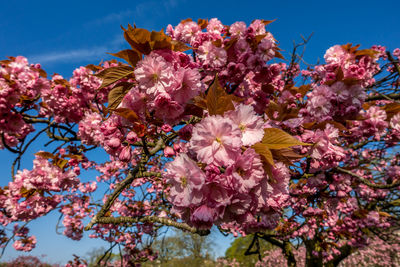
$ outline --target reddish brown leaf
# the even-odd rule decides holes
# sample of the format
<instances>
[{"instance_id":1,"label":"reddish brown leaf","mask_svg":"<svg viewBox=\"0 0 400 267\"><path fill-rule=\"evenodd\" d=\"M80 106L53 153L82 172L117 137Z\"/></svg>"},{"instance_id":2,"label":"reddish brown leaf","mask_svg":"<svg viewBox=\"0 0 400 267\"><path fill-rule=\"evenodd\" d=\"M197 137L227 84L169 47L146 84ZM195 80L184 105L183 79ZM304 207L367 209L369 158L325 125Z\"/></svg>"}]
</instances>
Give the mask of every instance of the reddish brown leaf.
<instances>
[{"instance_id":1,"label":"reddish brown leaf","mask_svg":"<svg viewBox=\"0 0 400 267\"><path fill-rule=\"evenodd\" d=\"M261 88L263 92L268 93L266 94L271 94L275 91L275 87L271 84L262 84Z\"/></svg>"},{"instance_id":2,"label":"reddish brown leaf","mask_svg":"<svg viewBox=\"0 0 400 267\"><path fill-rule=\"evenodd\" d=\"M265 26L277 20L275 19L273 20L262 20L262 22Z\"/></svg>"},{"instance_id":3,"label":"reddish brown leaf","mask_svg":"<svg viewBox=\"0 0 400 267\"><path fill-rule=\"evenodd\" d=\"M386 112L387 116L387 120L390 121L391 118L395 115L400 112L400 104L398 103L388 103L390 104L386 104L383 108Z\"/></svg>"},{"instance_id":4,"label":"reddish brown leaf","mask_svg":"<svg viewBox=\"0 0 400 267\"><path fill-rule=\"evenodd\" d=\"M257 44L261 42L264 38L265 36L266 38L267 34L261 34L263 35L259 35L255 36L255 39Z\"/></svg>"},{"instance_id":5,"label":"reddish brown leaf","mask_svg":"<svg viewBox=\"0 0 400 267\"><path fill-rule=\"evenodd\" d=\"M306 155L302 155L295 153L292 149L288 148L283 149L275 150L277 149L271 149L272 154L274 159L283 163L290 166L294 166L292 161L295 160L306 157L304 156Z\"/></svg>"},{"instance_id":6,"label":"reddish brown leaf","mask_svg":"<svg viewBox=\"0 0 400 267\"><path fill-rule=\"evenodd\" d=\"M120 116L133 123L140 121L139 117L137 115L133 110L126 108L119 108L114 110L114 113Z\"/></svg>"},{"instance_id":7,"label":"reddish brown leaf","mask_svg":"<svg viewBox=\"0 0 400 267\"><path fill-rule=\"evenodd\" d=\"M116 82L121 79L126 77L132 74L134 70L132 67L128 66L117 66L119 67L114 67L108 68L99 73L94 76L96 76L103 79L102 85L98 88L100 89L108 86Z\"/></svg>"},{"instance_id":8,"label":"reddish brown leaf","mask_svg":"<svg viewBox=\"0 0 400 267\"><path fill-rule=\"evenodd\" d=\"M53 153L42 151L36 153L33 155L37 156L47 159L51 159L55 158L55 155L51 154Z\"/></svg>"},{"instance_id":9,"label":"reddish brown leaf","mask_svg":"<svg viewBox=\"0 0 400 267\"><path fill-rule=\"evenodd\" d=\"M303 127L306 129L310 129L316 124L315 120L314 122L306 123L303 124Z\"/></svg>"},{"instance_id":10,"label":"reddish brown leaf","mask_svg":"<svg viewBox=\"0 0 400 267\"><path fill-rule=\"evenodd\" d=\"M302 95L303 98L310 89L311 89L311 85L307 84L309 85L303 85L299 87L297 91Z\"/></svg>"},{"instance_id":11,"label":"reddish brown leaf","mask_svg":"<svg viewBox=\"0 0 400 267\"><path fill-rule=\"evenodd\" d=\"M193 115L198 117L202 117L203 115L203 111L204 109L200 107L201 106L194 104L190 104L190 103L185 106L184 115Z\"/></svg>"},{"instance_id":12,"label":"reddish brown leaf","mask_svg":"<svg viewBox=\"0 0 400 267\"><path fill-rule=\"evenodd\" d=\"M152 31L151 33L150 40L150 45L152 50L163 49L171 49L172 47L171 41L171 37L167 36L162 29L160 32Z\"/></svg>"},{"instance_id":13,"label":"reddish brown leaf","mask_svg":"<svg viewBox=\"0 0 400 267\"><path fill-rule=\"evenodd\" d=\"M188 19L181 20L180 24L181 23L182 24L186 24L184 23L194 21L190 18L186 18Z\"/></svg>"},{"instance_id":14,"label":"reddish brown leaf","mask_svg":"<svg viewBox=\"0 0 400 267\"><path fill-rule=\"evenodd\" d=\"M364 50L359 50L355 52L355 55L358 56L368 56L372 58L375 58L379 52L375 50L369 49L362 49Z\"/></svg>"},{"instance_id":15,"label":"reddish brown leaf","mask_svg":"<svg viewBox=\"0 0 400 267\"><path fill-rule=\"evenodd\" d=\"M174 40L171 40L172 50L174 51L183 52L188 50L192 48L188 46L182 42Z\"/></svg>"},{"instance_id":16,"label":"reddish brown leaf","mask_svg":"<svg viewBox=\"0 0 400 267\"><path fill-rule=\"evenodd\" d=\"M198 19L197 23L201 28L202 30L206 28L208 25L208 20L206 19Z\"/></svg>"},{"instance_id":17,"label":"reddish brown leaf","mask_svg":"<svg viewBox=\"0 0 400 267\"><path fill-rule=\"evenodd\" d=\"M264 130L264 136L261 143L265 145L266 145L267 148L272 149L278 149L287 148L292 146L303 145L310 145L312 144L304 143L285 132L279 129L275 128L267 128L265 129Z\"/></svg>"},{"instance_id":18,"label":"reddish brown leaf","mask_svg":"<svg viewBox=\"0 0 400 267\"><path fill-rule=\"evenodd\" d=\"M135 132L138 136L138 137L142 137L144 136L146 132L146 128L143 124L139 123L134 123L133 128Z\"/></svg>"},{"instance_id":19,"label":"reddish brown leaf","mask_svg":"<svg viewBox=\"0 0 400 267\"><path fill-rule=\"evenodd\" d=\"M84 158L83 157L82 155L74 154L66 154L62 156L64 157L62 158L68 158L75 159L79 161L80 161Z\"/></svg>"},{"instance_id":20,"label":"reddish brown leaf","mask_svg":"<svg viewBox=\"0 0 400 267\"><path fill-rule=\"evenodd\" d=\"M277 50L275 50L275 57L280 59L285 60L285 57Z\"/></svg>"},{"instance_id":21,"label":"reddish brown leaf","mask_svg":"<svg viewBox=\"0 0 400 267\"><path fill-rule=\"evenodd\" d=\"M226 111L235 109L232 100L234 99L233 95L228 95L224 89L220 85L218 78L218 76L217 75L208 90L206 98L207 108L208 110L210 115L223 115Z\"/></svg>"},{"instance_id":22,"label":"reddish brown leaf","mask_svg":"<svg viewBox=\"0 0 400 267\"><path fill-rule=\"evenodd\" d=\"M38 68L39 75L44 78L47 78L47 74L44 70L40 68L39 70Z\"/></svg>"},{"instance_id":23,"label":"reddish brown leaf","mask_svg":"<svg viewBox=\"0 0 400 267\"><path fill-rule=\"evenodd\" d=\"M116 109L118 106L122 101L124 97L129 91L133 86L133 84L131 83L120 83L109 92L108 97L108 109L111 110Z\"/></svg>"},{"instance_id":24,"label":"reddish brown leaf","mask_svg":"<svg viewBox=\"0 0 400 267\"><path fill-rule=\"evenodd\" d=\"M124 30L124 36L126 40L131 46L133 49L143 54L148 55L151 51L150 43L151 39L150 40L151 33L147 30L146 29L134 28L132 26L128 25L128 29L121 28Z\"/></svg>"},{"instance_id":25,"label":"reddish brown leaf","mask_svg":"<svg viewBox=\"0 0 400 267\"><path fill-rule=\"evenodd\" d=\"M90 64L84 67L87 68L95 72L99 71L103 69L101 66L92 64Z\"/></svg>"},{"instance_id":26,"label":"reddish brown leaf","mask_svg":"<svg viewBox=\"0 0 400 267\"><path fill-rule=\"evenodd\" d=\"M315 129L325 129L327 124L329 124L333 125L333 126L341 131L346 131L347 129L343 124L336 121L330 120L329 121L325 121L320 123L314 123L312 128Z\"/></svg>"},{"instance_id":27,"label":"reddish brown leaf","mask_svg":"<svg viewBox=\"0 0 400 267\"><path fill-rule=\"evenodd\" d=\"M252 148L254 149L256 153L258 153L263 161L273 166L274 166L274 162L272 153L270 149L269 149L267 145L260 142L253 145Z\"/></svg>"},{"instance_id":28,"label":"reddish brown leaf","mask_svg":"<svg viewBox=\"0 0 400 267\"><path fill-rule=\"evenodd\" d=\"M141 54L138 52L134 50L128 49L124 50L123 50L117 53L107 53L109 54L119 58L123 59L133 67L135 67L137 62L140 60L141 60Z\"/></svg>"},{"instance_id":29,"label":"reddish brown leaf","mask_svg":"<svg viewBox=\"0 0 400 267\"><path fill-rule=\"evenodd\" d=\"M60 158L57 158L53 160L53 163L54 165L59 167L60 169L64 169L66 165L68 162L68 160Z\"/></svg>"},{"instance_id":30,"label":"reddish brown leaf","mask_svg":"<svg viewBox=\"0 0 400 267\"><path fill-rule=\"evenodd\" d=\"M60 85L62 85L66 87L70 87L70 85L68 81L64 79L58 79L54 80L54 83Z\"/></svg>"}]
</instances>

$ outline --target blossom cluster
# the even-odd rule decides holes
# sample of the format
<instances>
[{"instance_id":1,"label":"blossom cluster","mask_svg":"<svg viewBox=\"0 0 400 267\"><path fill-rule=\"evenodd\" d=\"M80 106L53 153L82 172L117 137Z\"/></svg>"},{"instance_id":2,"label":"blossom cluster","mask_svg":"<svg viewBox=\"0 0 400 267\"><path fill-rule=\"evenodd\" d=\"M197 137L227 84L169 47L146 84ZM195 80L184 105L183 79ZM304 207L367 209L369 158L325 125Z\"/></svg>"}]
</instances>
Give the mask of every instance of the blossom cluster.
<instances>
[{"instance_id":1,"label":"blossom cluster","mask_svg":"<svg viewBox=\"0 0 400 267\"><path fill-rule=\"evenodd\" d=\"M364 88L357 84L351 85L346 85L344 82L338 81L331 85L320 85L315 87L307 96L309 100L305 109L303 110L305 119L308 122L316 120L319 121L328 121L333 119L342 121L346 119L354 119L355 117L361 109L363 103L366 98L366 94Z\"/></svg>"},{"instance_id":2,"label":"blossom cluster","mask_svg":"<svg viewBox=\"0 0 400 267\"><path fill-rule=\"evenodd\" d=\"M16 111L23 108L28 109L35 108L34 102L36 101L39 96L41 91L50 88L50 84L48 80L42 77L40 73L42 67L38 64L34 65L30 65L25 57L19 56L2 62L1 61L0 72L0 134L2 137L0 140L0 149L4 149L4 145L11 147L14 147L26 137L30 133L35 130L32 125L24 121L23 116Z\"/></svg>"},{"instance_id":3,"label":"blossom cluster","mask_svg":"<svg viewBox=\"0 0 400 267\"><path fill-rule=\"evenodd\" d=\"M205 87L201 80L201 76L197 64L194 63L192 58L184 53L167 50L155 50L150 54L145 56L143 60L139 61L134 72L137 83L137 87L133 88L130 93L125 96L122 106L133 110L138 114L144 114L145 110L154 111L156 117L169 121L174 121L183 113L186 103L195 96L204 91Z\"/></svg>"},{"instance_id":4,"label":"blossom cluster","mask_svg":"<svg viewBox=\"0 0 400 267\"><path fill-rule=\"evenodd\" d=\"M276 223L268 217L275 212L279 212L288 196L287 188L289 176L287 168L282 164L277 164L273 171L273 177L266 176L260 157L251 146L262 140L264 133L264 120L256 114L252 107L241 104L236 106L234 110L225 112L224 116L214 115L206 117L193 128L191 138L184 152L179 154L172 162L167 163L165 175L167 182L172 185L169 194L169 198L174 207L174 211L186 220L199 227L208 228L215 224L239 222L243 228L250 227L259 227L272 228ZM261 222L256 220L258 214L262 216Z\"/></svg>"},{"instance_id":5,"label":"blossom cluster","mask_svg":"<svg viewBox=\"0 0 400 267\"><path fill-rule=\"evenodd\" d=\"M365 87L371 84L375 81L374 76L380 69L379 65L377 62L380 57L384 57L384 54L380 53L379 49L361 50L356 51L356 47L351 47L351 45L335 45L327 50L324 56L324 58L327 64L317 66L312 74L316 78L321 80L321 82L333 81L337 80L338 76L344 76L338 78L360 81L361 85Z\"/></svg>"},{"instance_id":6,"label":"blossom cluster","mask_svg":"<svg viewBox=\"0 0 400 267\"><path fill-rule=\"evenodd\" d=\"M71 80L67 81L60 75L53 75L51 82L51 86L41 91L42 102L41 115L44 116L54 116L54 120L57 122L79 122L90 109L94 102L103 103L107 100L107 88L97 90L101 84L101 80L93 75L93 70L83 67L74 70Z\"/></svg>"},{"instance_id":7,"label":"blossom cluster","mask_svg":"<svg viewBox=\"0 0 400 267\"><path fill-rule=\"evenodd\" d=\"M7 225L10 221L27 220L31 220L46 214L53 209L62 201L63 197L59 192L76 188L79 183L76 173L72 170L64 171L59 167L52 164L45 158L38 156L33 161L34 166L32 170L28 170L18 171L14 180L8 184L8 188L3 192L1 204L6 211L7 217L2 217L2 223Z\"/></svg>"},{"instance_id":8,"label":"blossom cluster","mask_svg":"<svg viewBox=\"0 0 400 267\"><path fill-rule=\"evenodd\" d=\"M195 55L203 70L204 80L212 80L217 71L222 82L228 85L233 93L244 98L247 103L255 106L257 112L263 113L266 104L268 104L268 93L261 87L266 85L280 91L283 87L282 72L286 71L286 64L282 63L266 64L273 58L279 56L277 44L272 34L266 31L265 26L268 22L260 20L255 20L247 27L244 22L236 22L229 26L224 26L218 19L214 18L209 21L205 31L202 30L202 26L193 21L183 21L174 28L170 24L167 28L167 32L173 39L190 44L196 51Z\"/></svg>"}]
</instances>

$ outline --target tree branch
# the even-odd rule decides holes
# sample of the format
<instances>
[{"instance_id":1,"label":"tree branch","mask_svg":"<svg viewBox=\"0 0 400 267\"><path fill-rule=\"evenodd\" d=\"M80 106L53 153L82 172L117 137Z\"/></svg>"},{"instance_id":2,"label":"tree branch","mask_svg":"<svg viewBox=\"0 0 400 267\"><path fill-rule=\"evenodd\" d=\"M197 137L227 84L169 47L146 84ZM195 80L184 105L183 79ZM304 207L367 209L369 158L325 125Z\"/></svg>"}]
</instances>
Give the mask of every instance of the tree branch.
<instances>
[{"instance_id":1,"label":"tree branch","mask_svg":"<svg viewBox=\"0 0 400 267\"><path fill-rule=\"evenodd\" d=\"M398 74L400 75L400 65L398 64L399 62L394 59L389 51L386 52L386 53L390 62L393 64Z\"/></svg>"},{"instance_id":2,"label":"tree branch","mask_svg":"<svg viewBox=\"0 0 400 267\"><path fill-rule=\"evenodd\" d=\"M189 226L188 224L184 223L177 222L168 218L164 218L155 216L148 216L137 218L121 216L122 217L102 217L97 219L97 223L110 224L134 223L144 223L149 222L158 223L162 224L166 226L170 226L183 230L187 231L194 234L198 234L202 236L210 234L210 230L204 230Z\"/></svg>"},{"instance_id":3,"label":"tree branch","mask_svg":"<svg viewBox=\"0 0 400 267\"><path fill-rule=\"evenodd\" d=\"M379 93L379 95L371 96L369 97L364 101L369 102L367 101L383 100L390 100L394 101L395 100L399 100L400 98L400 93L394 93L386 95Z\"/></svg>"},{"instance_id":4,"label":"tree branch","mask_svg":"<svg viewBox=\"0 0 400 267\"><path fill-rule=\"evenodd\" d=\"M84 229L86 231L90 230L93 226L95 224L99 222L99 219L103 218L105 214L109 211L114 202L119 196L123 190L131 184L135 178L140 177L144 174L149 176L149 172L142 171L142 169L149 159L151 155L155 155L158 151L164 147L164 141L160 138L156 145L153 149L149 151L149 156L143 155L139 163L132 169L124 180L116 185L114 192L109 196L104 204L100 210L92 219Z\"/></svg>"},{"instance_id":5,"label":"tree branch","mask_svg":"<svg viewBox=\"0 0 400 267\"><path fill-rule=\"evenodd\" d=\"M356 174L348 170L338 167L335 168L335 169L340 172L348 174L356 178L362 183L372 188L379 189L389 189L394 188L400 186L400 181L395 183L389 184L378 184L372 183L359 175Z\"/></svg>"}]
</instances>

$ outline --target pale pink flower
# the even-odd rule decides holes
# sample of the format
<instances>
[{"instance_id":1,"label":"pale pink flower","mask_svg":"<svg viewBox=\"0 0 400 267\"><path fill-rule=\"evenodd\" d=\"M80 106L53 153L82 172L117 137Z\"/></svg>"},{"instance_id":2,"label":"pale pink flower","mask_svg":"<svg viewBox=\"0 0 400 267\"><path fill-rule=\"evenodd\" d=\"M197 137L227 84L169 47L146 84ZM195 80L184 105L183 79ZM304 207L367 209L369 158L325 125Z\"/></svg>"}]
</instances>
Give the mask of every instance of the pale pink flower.
<instances>
[{"instance_id":1,"label":"pale pink flower","mask_svg":"<svg viewBox=\"0 0 400 267\"><path fill-rule=\"evenodd\" d=\"M327 50L324 56L325 61L329 64L335 63L340 64L344 63L344 62L349 60L351 57L352 56L339 45L335 45Z\"/></svg>"},{"instance_id":2,"label":"pale pink flower","mask_svg":"<svg viewBox=\"0 0 400 267\"><path fill-rule=\"evenodd\" d=\"M209 22L207 26L207 32L213 34L219 35L222 34L224 27L222 23L216 18L212 18Z\"/></svg>"},{"instance_id":3,"label":"pale pink flower","mask_svg":"<svg viewBox=\"0 0 400 267\"><path fill-rule=\"evenodd\" d=\"M273 177L270 178L268 183L269 185L268 191L274 195L282 194L284 195L288 195L289 193L289 184L290 176L289 169L281 162L277 162L274 168L272 168L272 173Z\"/></svg>"},{"instance_id":4,"label":"pale pink flower","mask_svg":"<svg viewBox=\"0 0 400 267\"><path fill-rule=\"evenodd\" d=\"M167 179L167 183L172 185L170 192L170 199L173 204L179 206L184 207L188 207L192 205L197 205L202 201L203 195L200 190L204 183L206 178L204 172L198 167L194 161L189 158L185 153L181 153L173 161L166 164L166 170L164 176Z\"/></svg>"},{"instance_id":5,"label":"pale pink flower","mask_svg":"<svg viewBox=\"0 0 400 267\"><path fill-rule=\"evenodd\" d=\"M250 24L249 29L251 29L253 31L254 35L261 35L266 33L265 26L263 22L261 20L257 19Z\"/></svg>"},{"instance_id":6,"label":"pale pink flower","mask_svg":"<svg viewBox=\"0 0 400 267\"><path fill-rule=\"evenodd\" d=\"M16 240L13 244L13 246L16 250L21 251L28 252L32 250L32 249L36 247L36 243L37 241L35 236L31 236L22 239Z\"/></svg>"},{"instance_id":7,"label":"pale pink flower","mask_svg":"<svg viewBox=\"0 0 400 267\"><path fill-rule=\"evenodd\" d=\"M312 131L306 130L302 137L303 141L313 143L313 145L311 153L311 157L316 160L318 160L314 162L318 165L323 163L326 168L332 164L336 164L346 156L342 147L335 145L338 144L338 129L331 125L332 124L327 124L324 130L317 129L316 131Z\"/></svg>"},{"instance_id":8,"label":"pale pink flower","mask_svg":"<svg viewBox=\"0 0 400 267\"><path fill-rule=\"evenodd\" d=\"M181 68L176 71L175 75L176 85L178 85L169 92L175 101L181 104L185 104L192 98L205 90L205 86L201 81L201 75L197 69Z\"/></svg>"},{"instance_id":9,"label":"pale pink flower","mask_svg":"<svg viewBox=\"0 0 400 267\"><path fill-rule=\"evenodd\" d=\"M240 21L241 22L236 22L231 25L229 31L232 37L239 37L244 35L247 29L247 27L245 23Z\"/></svg>"},{"instance_id":10,"label":"pale pink flower","mask_svg":"<svg viewBox=\"0 0 400 267\"><path fill-rule=\"evenodd\" d=\"M131 109L132 110L143 120L145 119L145 113L146 101L145 103L146 96L145 94L140 92L139 88L135 87L134 87L125 95L119 107Z\"/></svg>"},{"instance_id":11,"label":"pale pink flower","mask_svg":"<svg viewBox=\"0 0 400 267\"><path fill-rule=\"evenodd\" d=\"M242 193L248 194L252 188L253 188L263 179L264 175L264 171L262 163L259 156L253 149L249 148L243 154L239 156L234 165L226 169L226 175L231 175L235 181L235 184L238 185L235 189Z\"/></svg>"},{"instance_id":12,"label":"pale pink flower","mask_svg":"<svg viewBox=\"0 0 400 267\"><path fill-rule=\"evenodd\" d=\"M393 55L399 58L400 58L400 49L398 48L397 48L393 50Z\"/></svg>"},{"instance_id":13,"label":"pale pink flower","mask_svg":"<svg viewBox=\"0 0 400 267\"><path fill-rule=\"evenodd\" d=\"M195 210L191 216L191 222L196 226L201 229L210 229L213 223L217 218L216 210L207 206L208 205L202 205Z\"/></svg>"},{"instance_id":14,"label":"pale pink flower","mask_svg":"<svg viewBox=\"0 0 400 267\"><path fill-rule=\"evenodd\" d=\"M167 157L171 157L175 155L176 154L173 148L169 146L166 146L164 149L164 156Z\"/></svg>"},{"instance_id":15,"label":"pale pink flower","mask_svg":"<svg viewBox=\"0 0 400 267\"><path fill-rule=\"evenodd\" d=\"M239 128L242 132L242 142L244 146L250 146L262 140L264 133L263 127L264 123L262 118L256 114L253 107L248 105L240 104L235 107L235 110L226 112L225 116L231 119Z\"/></svg>"},{"instance_id":16,"label":"pale pink flower","mask_svg":"<svg viewBox=\"0 0 400 267\"><path fill-rule=\"evenodd\" d=\"M214 68L216 68L221 67L225 65L227 61L227 54L224 48L214 46L211 41L205 41L198 49L198 56L200 60L201 60L203 64L208 65Z\"/></svg>"},{"instance_id":17,"label":"pale pink flower","mask_svg":"<svg viewBox=\"0 0 400 267\"><path fill-rule=\"evenodd\" d=\"M78 135L81 139L84 144L92 145L96 144L97 145L103 142L104 138L104 136L100 129L100 127L102 123L102 118L100 114L95 112L86 112L84 117L83 118L79 123L79 128Z\"/></svg>"},{"instance_id":18,"label":"pale pink flower","mask_svg":"<svg viewBox=\"0 0 400 267\"><path fill-rule=\"evenodd\" d=\"M390 126L395 130L400 132L400 113L398 113L392 117L390 121Z\"/></svg>"},{"instance_id":19,"label":"pale pink flower","mask_svg":"<svg viewBox=\"0 0 400 267\"><path fill-rule=\"evenodd\" d=\"M258 46L256 55L263 61L268 61L274 57L275 55L274 46L275 48L275 43L271 34L268 35L262 39Z\"/></svg>"},{"instance_id":20,"label":"pale pink flower","mask_svg":"<svg viewBox=\"0 0 400 267\"><path fill-rule=\"evenodd\" d=\"M157 117L165 119L174 119L176 118L183 113L184 109L183 105L182 105L173 99L172 99L170 95L166 94L161 94L156 97L152 103L152 107L155 111Z\"/></svg>"},{"instance_id":21,"label":"pale pink flower","mask_svg":"<svg viewBox=\"0 0 400 267\"><path fill-rule=\"evenodd\" d=\"M119 155L119 158L121 161L128 162L131 160L132 156L132 150L129 144L128 146L124 146L121 151Z\"/></svg>"},{"instance_id":22,"label":"pale pink flower","mask_svg":"<svg viewBox=\"0 0 400 267\"><path fill-rule=\"evenodd\" d=\"M190 43L196 38L197 34L201 32L201 28L200 27L197 23L192 21L188 21L188 22L178 24L173 32L174 36L175 39L188 43ZM171 32L171 29L169 29L169 32Z\"/></svg>"},{"instance_id":23,"label":"pale pink flower","mask_svg":"<svg viewBox=\"0 0 400 267\"><path fill-rule=\"evenodd\" d=\"M164 58L153 53L144 58L143 60L139 61L134 72L135 76L140 88L146 91L147 94L152 95L161 93L165 92L168 87L174 82L172 65L170 63L166 62Z\"/></svg>"},{"instance_id":24,"label":"pale pink flower","mask_svg":"<svg viewBox=\"0 0 400 267\"><path fill-rule=\"evenodd\" d=\"M330 119L332 115L332 111L333 107L332 108L331 100L334 96L330 87L325 85L321 85L314 88L312 92L308 94L309 100L306 108L308 112L312 117L322 119L320 120Z\"/></svg>"},{"instance_id":25,"label":"pale pink flower","mask_svg":"<svg viewBox=\"0 0 400 267\"><path fill-rule=\"evenodd\" d=\"M240 149L242 145L242 134L239 128L231 119L222 117L218 115L216 116L210 116L205 118L193 127L192 137L190 141L189 149L196 153L199 161L209 164L213 162L219 165L229 165L234 163L238 153L240 153Z\"/></svg>"},{"instance_id":26,"label":"pale pink flower","mask_svg":"<svg viewBox=\"0 0 400 267\"><path fill-rule=\"evenodd\" d=\"M385 121L387 116L385 111L379 107L375 106L373 106L366 111L366 116L368 121L374 126L379 124Z\"/></svg>"}]
</instances>

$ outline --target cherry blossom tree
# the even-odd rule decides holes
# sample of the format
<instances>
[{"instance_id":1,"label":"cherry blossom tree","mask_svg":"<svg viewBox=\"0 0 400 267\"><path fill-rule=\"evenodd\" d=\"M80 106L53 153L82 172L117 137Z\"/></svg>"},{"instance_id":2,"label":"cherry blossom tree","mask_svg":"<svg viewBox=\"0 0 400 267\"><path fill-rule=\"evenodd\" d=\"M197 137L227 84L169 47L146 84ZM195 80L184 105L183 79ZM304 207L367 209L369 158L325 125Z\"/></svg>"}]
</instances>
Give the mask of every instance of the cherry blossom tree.
<instances>
[{"instance_id":1,"label":"cherry blossom tree","mask_svg":"<svg viewBox=\"0 0 400 267\"><path fill-rule=\"evenodd\" d=\"M265 28L272 21L255 20L249 25L239 21L227 27L216 18L209 20L184 20L175 27L168 25L166 32L152 32L129 25L122 33L131 48L112 54L125 62L113 60L76 69L69 80L57 74L49 77L39 64L28 63L26 58L19 56L0 61L0 148L16 155L11 170L12 181L0 190L1 244L3 248L11 243L16 250L29 251L35 247L36 237L29 233L28 223L53 211L60 212L65 236L79 241L86 230L91 238L103 239L122 251L118 265L131 266L158 257L149 245L165 225L200 235L208 235L213 225L226 234L254 235L247 253L260 253L257 245L262 238L278 247L288 265L336 266L354 252L394 232L398 228L400 174L398 142L400 136L399 49L388 51L382 45L363 49L351 44L335 45L326 51L323 65L306 65L298 51L308 40L295 46L290 59L283 58L274 36ZM33 143L42 143L43 150L36 152L32 170L19 168L21 161ZM85 175L92 170L98 173L96 180L83 182ZM91 155L97 151L104 151L109 157L101 161Z\"/></svg>"}]
</instances>

